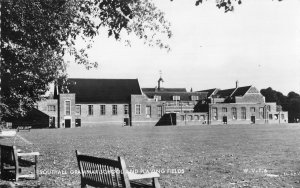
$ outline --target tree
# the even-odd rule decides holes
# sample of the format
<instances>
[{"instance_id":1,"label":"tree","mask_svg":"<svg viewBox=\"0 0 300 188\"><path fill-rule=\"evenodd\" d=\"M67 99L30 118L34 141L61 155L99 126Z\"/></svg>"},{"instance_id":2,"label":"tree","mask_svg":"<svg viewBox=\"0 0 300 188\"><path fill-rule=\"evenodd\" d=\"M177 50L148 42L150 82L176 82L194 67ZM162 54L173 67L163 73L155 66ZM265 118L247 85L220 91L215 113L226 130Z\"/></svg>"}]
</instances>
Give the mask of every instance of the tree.
<instances>
[{"instance_id":1,"label":"tree","mask_svg":"<svg viewBox=\"0 0 300 188\"><path fill-rule=\"evenodd\" d=\"M265 96L266 103L267 102L276 102L277 104L282 106L282 110L284 111L288 111L288 116L289 122L296 122L297 119L300 119L300 95L294 92L293 91L289 92L287 96L283 95L282 93L272 89L273 88L269 87L265 89L263 89L261 90L261 94Z\"/></svg>"},{"instance_id":2,"label":"tree","mask_svg":"<svg viewBox=\"0 0 300 188\"><path fill-rule=\"evenodd\" d=\"M113 37L117 40L121 39L121 33L134 34L145 41L148 45L156 45L162 48L169 49L169 46L162 41L157 33L170 38L172 34L170 30L170 23L165 20L164 15L150 0L139 1L133 0L82 0L78 1L72 0L7 0L1 2L1 60L2 96L0 106L2 114L24 115L28 109L32 107L35 101L39 99L40 94L44 93L50 83L61 78L66 78L66 64L63 60L64 53L69 53L75 57L75 62L82 64L88 69L98 66L97 62L90 62L87 55L86 50L91 47L93 38L98 34L100 28L106 28L109 37ZM74 48L77 37L80 37L87 42L86 48L78 49Z\"/></svg>"}]
</instances>

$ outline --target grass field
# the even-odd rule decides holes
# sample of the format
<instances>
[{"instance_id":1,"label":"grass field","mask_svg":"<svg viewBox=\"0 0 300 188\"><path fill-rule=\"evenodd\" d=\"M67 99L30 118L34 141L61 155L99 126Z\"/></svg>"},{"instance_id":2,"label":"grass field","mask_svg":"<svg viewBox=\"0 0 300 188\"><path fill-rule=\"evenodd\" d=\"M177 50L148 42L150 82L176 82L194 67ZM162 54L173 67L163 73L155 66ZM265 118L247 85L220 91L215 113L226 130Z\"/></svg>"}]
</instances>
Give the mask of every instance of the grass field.
<instances>
[{"instance_id":1,"label":"grass field","mask_svg":"<svg viewBox=\"0 0 300 188\"><path fill-rule=\"evenodd\" d=\"M155 170L161 172L160 184L164 187L300 187L300 124L286 124L284 125L225 125L220 126L152 127L109 127L62 129L33 130L29 132L19 132L20 137L16 138L15 143L24 149L40 152L39 165L41 176L39 181L20 181L20 184L41 186L70 187L80 186L80 175L73 172L78 169L75 154L75 149L91 155L115 159L119 156L123 156L129 169L141 172L141 170L147 171ZM0 143L14 143L11 139L1 139ZM2 181L2 185L8 183Z\"/></svg>"}]
</instances>

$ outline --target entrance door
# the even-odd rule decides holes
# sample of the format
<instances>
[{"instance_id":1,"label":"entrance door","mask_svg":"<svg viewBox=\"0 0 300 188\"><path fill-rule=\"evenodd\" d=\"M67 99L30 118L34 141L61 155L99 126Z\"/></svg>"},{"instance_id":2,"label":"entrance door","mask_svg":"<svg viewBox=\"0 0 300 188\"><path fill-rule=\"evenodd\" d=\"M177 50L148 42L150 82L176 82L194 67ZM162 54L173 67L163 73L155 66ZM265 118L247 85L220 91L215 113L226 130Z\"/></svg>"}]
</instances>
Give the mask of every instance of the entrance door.
<instances>
[{"instance_id":1,"label":"entrance door","mask_svg":"<svg viewBox=\"0 0 300 188\"><path fill-rule=\"evenodd\" d=\"M255 116L251 116L251 123L255 124Z\"/></svg>"},{"instance_id":2,"label":"entrance door","mask_svg":"<svg viewBox=\"0 0 300 188\"><path fill-rule=\"evenodd\" d=\"M75 119L75 127L81 127L81 119Z\"/></svg>"},{"instance_id":3,"label":"entrance door","mask_svg":"<svg viewBox=\"0 0 300 188\"><path fill-rule=\"evenodd\" d=\"M226 124L227 124L227 116L223 116L223 123Z\"/></svg>"},{"instance_id":4,"label":"entrance door","mask_svg":"<svg viewBox=\"0 0 300 188\"><path fill-rule=\"evenodd\" d=\"M65 128L70 128L71 126L71 119L65 119Z\"/></svg>"},{"instance_id":5,"label":"entrance door","mask_svg":"<svg viewBox=\"0 0 300 188\"><path fill-rule=\"evenodd\" d=\"M51 128L55 128L55 117L50 117L49 120L49 127Z\"/></svg>"},{"instance_id":6,"label":"entrance door","mask_svg":"<svg viewBox=\"0 0 300 188\"><path fill-rule=\"evenodd\" d=\"M124 118L124 126L128 126L129 124L129 118Z\"/></svg>"}]
</instances>

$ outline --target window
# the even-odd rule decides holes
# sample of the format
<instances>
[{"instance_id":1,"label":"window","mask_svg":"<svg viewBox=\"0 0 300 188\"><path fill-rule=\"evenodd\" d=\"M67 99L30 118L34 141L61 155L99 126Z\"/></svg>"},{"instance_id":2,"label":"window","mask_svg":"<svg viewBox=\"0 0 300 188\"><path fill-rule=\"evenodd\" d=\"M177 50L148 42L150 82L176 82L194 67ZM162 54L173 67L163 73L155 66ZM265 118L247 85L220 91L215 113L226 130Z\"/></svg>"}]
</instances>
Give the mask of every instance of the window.
<instances>
[{"instance_id":1,"label":"window","mask_svg":"<svg viewBox=\"0 0 300 188\"><path fill-rule=\"evenodd\" d=\"M259 114L260 118L264 118L264 109L265 108L261 107L259 109Z\"/></svg>"},{"instance_id":2,"label":"window","mask_svg":"<svg viewBox=\"0 0 300 188\"><path fill-rule=\"evenodd\" d=\"M56 105L48 105L48 111L56 111L55 106Z\"/></svg>"},{"instance_id":3,"label":"window","mask_svg":"<svg viewBox=\"0 0 300 188\"><path fill-rule=\"evenodd\" d=\"M269 111L271 111L271 106L269 104L267 107L268 112Z\"/></svg>"},{"instance_id":4,"label":"window","mask_svg":"<svg viewBox=\"0 0 300 188\"><path fill-rule=\"evenodd\" d=\"M201 115L200 118L200 120L205 120L205 116L203 115Z\"/></svg>"},{"instance_id":5,"label":"window","mask_svg":"<svg viewBox=\"0 0 300 188\"><path fill-rule=\"evenodd\" d=\"M278 114L274 114L274 120L277 120L278 118Z\"/></svg>"},{"instance_id":6,"label":"window","mask_svg":"<svg viewBox=\"0 0 300 188\"><path fill-rule=\"evenodd\" d=\"M273 119L273 115L271 114L269 114L269 119L272 120Z\"/></svg>"},{"instance_id":7,"label":"window","mask_svg":"<svg viewBox=\"0 0 300 188\"><path fill-rule=\"evenodd\" d=\"M141 113L141 105L137 104L136 106L135 104L135 113L136 115L140 115Z\"/></svg>"},{"instance_id":8,"label":"window","mask_svg":"<svg viewBox=\"0 0 300 188\"><path fill-rule=\"evenodd\" d=\"M199 119L199 115L195 115L194 118L197 122Z\"/></svg>"},{"instance_id":9,"label":"window","mask_svg":"<svg viewBox=\"0 0 300 188\"><path fill-rule=\"evenodd\" d=\"M192 121L193 120L193 116L192 115L188 115L188 121Z\"/></svg>"},{"instance_id":10,"label":"window","mask_svg":"<svg viewBox=\"0 0 300 188\"><path fill-rule=\"evenodd\" d=\"M88 105L88 115L92 116L93 114L93 105Z\"/></svg>"},{"instance_id":11,"label":"window","mask_svg":"<svg viewBox=\"0 0 300 188\"><path fill-rule=\"evenodd\" d=\"M124 105L124 112L125 116L127 114L129 114L129 105Z\"/></svg>"},{"instance_id":12,"label":"window","mask_svg":"<svg viewBox=\"0 0 300 188\"><path fill-rule=\"evenodd\" d=\"M151 117L151 106L146 106L146 117L149 118Z\"/></svg>"},{"instance_id":13,"label":"window","mask_svg":"<svg viewBox=\"0 0 300 188\"><path fill-rule=\"evenodd\" d=\"M199 100L199 96L191 96L191 100L194 101L195 101Z\"/></svg>"},{"instance_id":14,"label":"window","mask_svg":"<svg viewBox=\"0 0 300 188\"><path fill-rule=\"evenodd\" d=\"M241 119L245 120L246 118L246 109L247 108L243 107L241 109Z\"/></svg>"},{"instance_id":15,"label":"window","mask_svg":"<svg viewBox=\"0 0 300 188\"><path fill-rule=\"evenodd\" d=\"M173 101L180 101L180 96L173 96Z\"/></svg>"},{"instance_id":16,"label":"window","mask_svg":"<svg viewBox=\"0 0 300 188\"><path fill-rule=\"evenodd\" d=\"M81 105L76 105L75 107L75 111L76 115L81 115Z\"/></svg>"},{"instance_id":17,"label":"window","mask_svg":"<svg viewBox=\"0 0 300 188\"><path fill-rule=\"evenodd\" d=\"M157 108L158 112L158 117L162 117L162 106L158 106Z\"/></svg>"},{"instance_id":18,"label":"window","mask_svg":"<svg viewBox=\"0 0 300 188\"><path fill-rule=\"evenodd\" d=\"M223 107L222 110L223 113L226 113L227 112L227 108L225 107Z\"/></svg>"},{"instance_id":19,"label":"window","mask_svg":"<svg viewBox=\"0 0 300 188\"><path fill-rule=\"evenodd\" d=\"M184 121L185 120L185 116L183 115L181 115L181 120Z\"/></svg>"},{"instance_id":20,"label":"window","mask_svg":"<svg viewBox=\"0 0 300 188\"><path fill-rule=\"evenodd\" d=\"M284 119L284 114L281 114L281 119Z\"/></svg>"},{"instance_id":21,"label":"window","mask_svg":"<svg viewBox=\"0 0 300 188\"><path fill-rule=\"evenodd\" d=\"M70 101L65 101L65 115L70 115L71 114L71 110Z\"/></svg>"},{"instance_id":22,"label":"window","mask_svg":"<svg viewBox=\"0 0 300 188\"><path fill-rule=\"evenodd\" d=\"M157 95L155 95L154 98L155 100L160 101L161 100L161 96Z\"/></svg>"},{"instance_id":23,"label":"window","mask_svg":"<svg viewBox=\"0 0 300 188\"><path fill-rule=\"evenodd\" d=\"M217 120L218 119L218 115L217 108L212 108L212 110L213 120Z\"/></svg>"},{"instance_id":24,"label":"window","mask_svg":"<svg viewBox=\"0 0 300 188\"><path fill-rule=\"evenodd\" d=\"M237 110L234 106L231 110L232 110L232 119L237 119Z\"/></svg>"},{"instance_id":25,"label":"window","mask_svg":"<svg viewBox=\"0 0 300 188\"><path fill-rule=\"evenodd\" d=\"M100 115L105 115L106 113L106 106L104 105L100 105Z\"/></svg>"},{"instance_id":26,"label":"window","mask_svg":"<svg viewBox=\"0 0 300 188\"><path fill-rule=\"evenodd\" d=\"M255 107L250 107L250 112L253 113L255 112Z\"/></svg>"},{"instance_id":27,"label":"window","mask_svg":"<svg viewBox=\"0 0 300 188\"><path fill-rule=\"evenodd\" d=\"M117 115L117 105L112 105L112 115Z\"/></svg>"}]
</instances>

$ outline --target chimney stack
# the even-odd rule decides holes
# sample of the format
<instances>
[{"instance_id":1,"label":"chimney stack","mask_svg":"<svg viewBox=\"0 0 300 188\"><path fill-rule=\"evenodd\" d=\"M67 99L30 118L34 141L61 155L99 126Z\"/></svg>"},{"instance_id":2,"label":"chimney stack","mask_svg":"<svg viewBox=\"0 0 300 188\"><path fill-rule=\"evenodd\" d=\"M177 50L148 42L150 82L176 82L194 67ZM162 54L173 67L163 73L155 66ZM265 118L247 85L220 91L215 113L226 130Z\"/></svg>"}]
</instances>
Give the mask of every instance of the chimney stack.
<instances>
[{"instance_id":1,"label":"chimney stack","mask_svg":"<svg viewBox=\"0 0 300 188\"><path fill-rule=\"evenodd\" d=\"M236 82L236 88L240 87L238 85L239 83L237 79Z\"/></svg>"}]
</instances>

